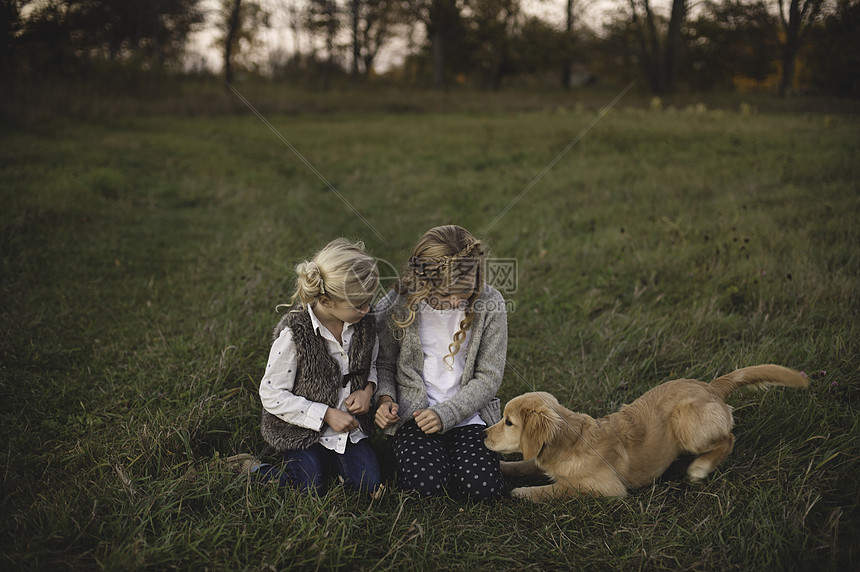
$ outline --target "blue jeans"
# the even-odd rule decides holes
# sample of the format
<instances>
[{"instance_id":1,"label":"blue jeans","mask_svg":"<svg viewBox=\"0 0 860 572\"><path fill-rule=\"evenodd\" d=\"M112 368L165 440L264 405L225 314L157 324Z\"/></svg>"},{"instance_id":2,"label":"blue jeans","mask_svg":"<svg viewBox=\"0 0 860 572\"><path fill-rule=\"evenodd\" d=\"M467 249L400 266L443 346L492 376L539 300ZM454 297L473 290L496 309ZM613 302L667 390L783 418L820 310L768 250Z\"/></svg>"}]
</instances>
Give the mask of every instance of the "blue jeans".
<instances>
[{"instance_id":1,"label":"blue jeans","mask_svg":"<svg viewBox=\"0 0 860 572\"><path fill-rule=\"evenodd\" d=\"M306 449L282 451L282 456L284 461L283 470L279 466L263 465L255 472L257 482L269 482L277 480L281 487L293 487L308 493L324 494L331 479L338 475L342 477L347 488L363 492L374 492L382 482L380 469L375 455L370 445L370 440L365 438L357 443L348 442L344 454L339 454L317 443Z\"/></svg>"}]
</instances>

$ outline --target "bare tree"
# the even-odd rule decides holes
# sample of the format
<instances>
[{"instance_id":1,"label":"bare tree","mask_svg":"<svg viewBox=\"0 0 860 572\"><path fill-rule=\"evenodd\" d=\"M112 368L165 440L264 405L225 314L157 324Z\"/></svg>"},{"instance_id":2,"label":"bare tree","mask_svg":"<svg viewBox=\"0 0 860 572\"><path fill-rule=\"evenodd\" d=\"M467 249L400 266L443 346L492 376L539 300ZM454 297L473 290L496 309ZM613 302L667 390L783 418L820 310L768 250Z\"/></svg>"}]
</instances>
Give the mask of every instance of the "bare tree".
<instances>
[{"instance_id":1,"label":"bare tree","mask_svg":"<svg viewBox=\"0 0 860 572\"><path fill-rule=\"evenodd\" d=\"M565 21L564 32L561 37L561 48L562 52L561 57L561 86L566 89L570 87L573 77L572 73L575 61L575 53L577 42L577 20L581 19L583 13L599 0L566 0L564 23Z\"/></svg>"},{"instance_id":2,"label":"bare tree","mask_svg":"<svg viewBox=\"0 0 860 572\"><path fill-rule=\"evenodd\" d=\"M573 64L573 58L570 54L570 46L565 46L565 50L564 59L561 65L561 87L565 89L570 88L570 81ZM564 37L567 42L573 43L573 33L574 15L573 8L577 0L567 0L567 8L564 15Z\"/></svg>"},{"instance_id":3,"label":"bare tree","mask_svg":"<svg viewBox=\"0 0 860 572\"><path fill-rule=\"evenodd\" d=\"M426 30L426 36L431 48L433 67L433 88L442 88L445 84L445 75L448 56L461 30L463 0L408 0L411 9L417 20L423 24Z\"/></svg>"},{"instance_id":4,"label":"bare tree","mask_svg":"<svg viewBox=\"0 0 860 572\"><path fill-rule=\"evenodd\" d=\"M241 8L241 0L224 0L224 7L226 16L225 23L224 54L224 58L223 65L225 81L229 84L233 82L233 53L237 43L237 39L239 35Z\"/></svg>"},{"instance_id":5,"label":"bare tree","mask_svg":"<svg viewBox=\"0 0 860 572\"><path fill-rule=\"evenodd\" d=\"M307 10L307 26L312 35L322 35L325 44L326 60L322 68L323 87L328 88L332 73L335 67L335 55L337 47L336 40L342 25L343 12L335 0L310 0Z\"/></svg>"},{"instance_id":6,"label":"bare tree","mask_svg":"<svg viewBox=\"0 0 860 572\"><path fill-rule=\"evenodd\" d=\"M664 64L663 90L669 92L674 90L677 82L680 63L681 39L682 27L686 19L687 9L687 0L673 0L671 14L667 31Z\"/></svg>"},{"instance_id":7,"label":"bare tree","mask_svg":"<svg viewBox=\"0 0 860 572\"><path fill-rule=\"evenodd\" d=\"M221 0L220 18L218 26L224 35L217 41L223 47L223 64L225 81L229 83L233 81L237 61L243 51L248 52L255 42L256 35L260 28L267 25L268 15L257 0Z\"/></svg>"},{"instance_id":8,"label":"bare tree","mask_svg":"<svg viewBox=\"0 0 860 572\"><path fill-rule=\"evenodd\" d=\"M354 80L359 74L359 61L361 58L361 47L359 30L361 18L361 10L362 0L349 0L350 8L351 31L352 37L352 47L351 76Z\"/></svg>"},{"instance_id":9,"label":"bare tree","mask_svg":"<svg viewBox=\"0 0 860 572\"><path fill-rule=\"evenodd\" d=\"M792 92L796 73L796 61L798 53L807 33L813 26L820 15L825 0L789 0L786 8L786 0L778 0L779 14L785 36L781 44L782 52L782 74L779 86L779 95L786 96Z\"/></svg>"},{"instance_id":10,"label":"bare tree","mask_svg":"<svg viewBox=\"0 0 860 572\"><path fill-rule=\"evenodd\" d=\"M683 26L686 20L687 10L687 0L673 0L669 22L666 31L665 39L661 42L660 19L653 11L649 0L629 0L633 25L639 37L640 48L646 76L652 92L662 94L675 88L677 81Z\"/></svg>"},{"instance_id":11,"label":"bare tree","mask_svg":"<svg viewBox=\"0 0 860 572\"><path fill-rule=\"evenodd\" d=\"M513 72L515 59L514 48L515 38L521 33L522 23L520 0L472 0L469 5L469 13L465 19L465 24L469 32L466 41L469 58L469 73L476 72L480 75L485 86L499 89L505 76Z\"/></svg>"},{"instance_id":12,"label":"bare tree","mask_svg":"<svg viewBox=\"0 0 860 572\"><path fill-rule=\"evenodd\" d=\"M289 26L293 36L294 49L297 56L301 57L301 48L299 31L301 26L300 21L300 12L296 2L292 2L287 9L287 11Z\"/></svg>"},{"instance_id":13,"label":"bare tree","mask_svg":"<svg viewBox=\"0 0 860 572\"><path fill-rule=\"evenodd\" d=\"M652 93L662 93L662 68L659 61L660 47L656 19L651 9L649 0L629 0L633 27L639 41L640 53L645 74Z\"/></svg>"},{"instance_id":14,"label":"bare tree","mask_svg":"<svg viewBox=\"0 0 860 572\"><path fill-rule=\"evenodd\" d=\"M356 78L362 71L366 74L370 73L374 61L381 47L394 35L394 26L405 20L400 0L351 0L349 5L352 43L351 75Z\"/></svg>"},{"instance_id":15,"label":"bare tree","mask_svg":"<svg viewBox=\"0 0 860 572\"><path fill-rule=\"evenodd\" d=\"M0 0L0 4L7 36L17 44L30 43L29 48L40 51L39 44L52 51L56 48L61 56L56 62L66 61L107 60L115 64L138 66L154 69L180 64L189 33L204 20L197 0L55 0L49 2L33 2L22 0ZM9 26L18 26L17 31Z\"/></svg>"},{"instance_id":16,"label":"bare tree","mask_svg":"<svg viewBox=\"0 0 860 572\"><path fill-rule=\"evenodd\" d=\"M574 8L575 0L567 0L566 4L565 25L565 37L569 42L572 41L574 26ZM562 73L561 80L562 88L566 89L570 87L573 62L569 50L565 50L565 56L562 65Z\"/></svg>"}]
</instances>

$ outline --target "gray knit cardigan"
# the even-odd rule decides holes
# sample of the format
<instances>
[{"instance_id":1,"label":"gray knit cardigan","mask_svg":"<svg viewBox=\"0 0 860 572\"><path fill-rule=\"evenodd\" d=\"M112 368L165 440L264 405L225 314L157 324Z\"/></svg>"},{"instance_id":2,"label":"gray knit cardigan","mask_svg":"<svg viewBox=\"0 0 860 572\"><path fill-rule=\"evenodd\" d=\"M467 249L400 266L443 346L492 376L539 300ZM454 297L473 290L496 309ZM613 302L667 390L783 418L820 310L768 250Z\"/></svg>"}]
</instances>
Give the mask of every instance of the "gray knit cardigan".
<instances>
[{"instance_id":1,"label":"gray knit cardigan","mask_svg":"<svg viewBox=\"0 0 860 572\"><path fill-rule=\"evenodd\" d=\"M506 361L507 339L507 321L505 300L497 290L486 284L482 293L474 303L475 315L467 348L460 390L453 397L430 408L440 416L443 434L476 412L489 427L501 418L499 401L495 396L502 382ZM392 436L403 424L411 419L414 411L428 407L428 397L423 378L423 350L420 339L418 318L404 329L397 328L393 321L393 316L403 317L406 300L406 294L398 294L392 290L376 307L379 344L377 363L378 382L376 396L389 395L398 403L400 422L383 431Z\"/></svg>"}]
</instances>

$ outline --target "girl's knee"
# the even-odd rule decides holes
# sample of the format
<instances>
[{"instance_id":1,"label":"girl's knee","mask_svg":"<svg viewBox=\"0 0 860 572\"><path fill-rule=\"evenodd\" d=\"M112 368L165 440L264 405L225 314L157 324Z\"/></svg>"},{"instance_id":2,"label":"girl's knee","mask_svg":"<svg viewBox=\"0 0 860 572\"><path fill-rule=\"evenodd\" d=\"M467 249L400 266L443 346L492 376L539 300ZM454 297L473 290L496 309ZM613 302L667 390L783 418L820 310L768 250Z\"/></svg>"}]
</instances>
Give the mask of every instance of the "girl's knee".
<instances>
[{"instance_id":1,"label":"girl's knee","mask_svg":"<svg viewBox=\"0 0 860 572\"><path fill-rule=\"evenodd\" d=\"M289 472L290 481L290 485L304 493L321 495L325 493L326 488L326 481L322 472L314 472L298 469Z\"/></svg>"},{"instance_id":2,"label":"girl's knee","mask_svg":"<svg viewBox=\"0 0 860 572\"><path fill-rule=\"evenodd\" d=\"M353 490L371 493L377 490L382 483L381 472L377 466L368 465L364 470L359 473L353 473L344 477L344 486Z\"/></svg>"},{"instance_id":3,"label":"girl's knee","mask_svg":"<svg viewBox=\"0 0 860 572\"><path fill-rule=\"evenodd\" d=\"M397 477L397 484L399 489L416 492L423 497L427 497L440 495L444 493L444 488L447 483L447 477L441 469L424 466L420 464L410 464L406 467L398 470Z\"/></svg>"},{"instance_id":4,"label":"girl's knee","mask_svg":"<svg viewBox=\"0 0 860 572\"><path fill-rule=\"evenodd\" d=\"M324 452L320 451L321 447L312 447L304 450L295 450L283 451L282 455L284 463L281 484L294 488L306 493L324 494L326 487Z\"/></svg>"},{"instance_id":5,"label":"girl's knee","mask_svg":"<svg viewBox=\"0 0 860 572\"><path fill-rule=\"evenodd\" d=\"M501 497L503 486L503 482L501 478L497 478L491 471L486 472L472 469L466 474L459 475L458 484L459 492L470 500L481 501L495 500Z\"/></svg>"}]
</instances>

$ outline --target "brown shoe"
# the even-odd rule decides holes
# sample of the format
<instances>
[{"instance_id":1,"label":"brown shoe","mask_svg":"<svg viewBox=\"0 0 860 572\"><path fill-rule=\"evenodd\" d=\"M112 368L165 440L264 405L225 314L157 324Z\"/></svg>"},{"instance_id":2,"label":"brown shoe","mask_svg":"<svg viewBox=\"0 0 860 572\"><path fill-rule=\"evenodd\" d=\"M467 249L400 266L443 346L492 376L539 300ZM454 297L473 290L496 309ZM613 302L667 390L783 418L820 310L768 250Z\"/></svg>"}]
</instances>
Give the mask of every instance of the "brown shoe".
<instances>
[{"instance_id":1,"label":"brown shoe","mask_svg":"<svg viewBox=\"0 0 860 572\"><path fill-rule=\"evenodd\" d=\"M250 454L242 453L221 459L221 464L225 467L240 473L250 474L253 469L262 465L262 462Z\"/></svg>"}]
</instances>

